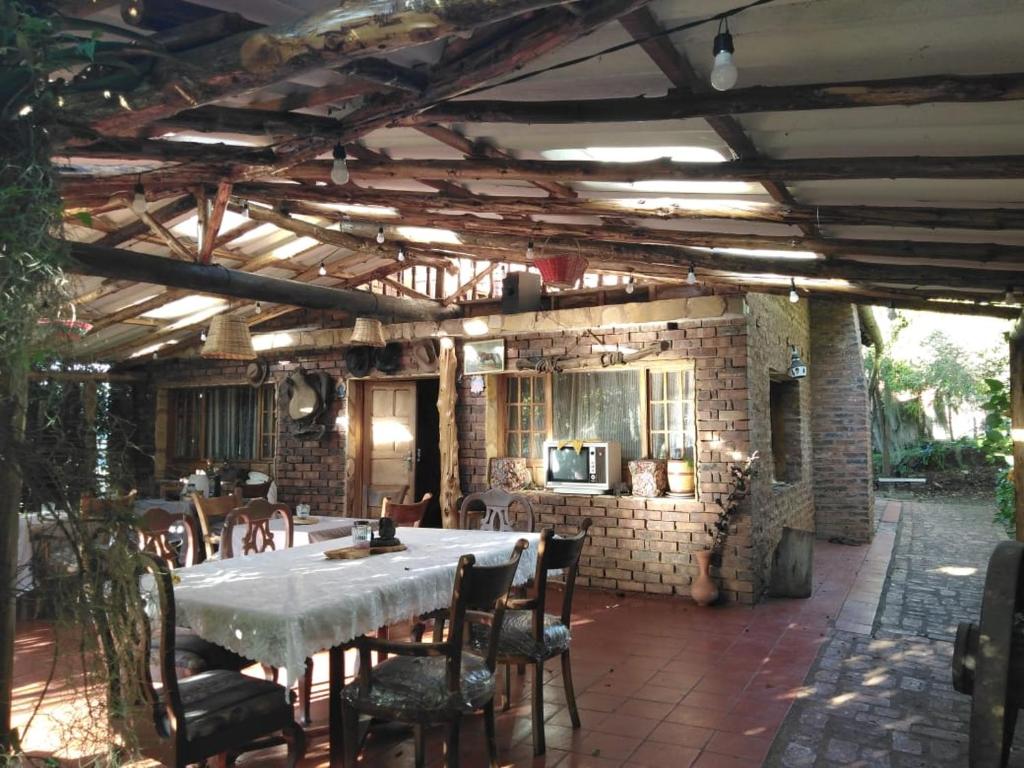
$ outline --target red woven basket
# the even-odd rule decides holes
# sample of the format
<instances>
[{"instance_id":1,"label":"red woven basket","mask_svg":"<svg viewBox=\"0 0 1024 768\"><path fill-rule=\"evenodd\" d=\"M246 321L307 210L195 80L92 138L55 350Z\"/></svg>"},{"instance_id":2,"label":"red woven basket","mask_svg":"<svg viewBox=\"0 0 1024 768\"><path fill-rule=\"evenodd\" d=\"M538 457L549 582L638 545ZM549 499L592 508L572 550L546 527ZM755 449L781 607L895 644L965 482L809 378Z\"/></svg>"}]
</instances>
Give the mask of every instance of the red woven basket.
<instances>
[{"instance_id":1,"label":"red woven basket","mask_svg":"<svg viewBox=\"0 0 1024 768\"><path fill-rule=\"evenodd\" d=\"M561 288L573 288L582 277L588 267L588 260L580 254L561 254L551 256L535 257L533 264L539 271L545 284Z\"/></svg>"}]
</instances>

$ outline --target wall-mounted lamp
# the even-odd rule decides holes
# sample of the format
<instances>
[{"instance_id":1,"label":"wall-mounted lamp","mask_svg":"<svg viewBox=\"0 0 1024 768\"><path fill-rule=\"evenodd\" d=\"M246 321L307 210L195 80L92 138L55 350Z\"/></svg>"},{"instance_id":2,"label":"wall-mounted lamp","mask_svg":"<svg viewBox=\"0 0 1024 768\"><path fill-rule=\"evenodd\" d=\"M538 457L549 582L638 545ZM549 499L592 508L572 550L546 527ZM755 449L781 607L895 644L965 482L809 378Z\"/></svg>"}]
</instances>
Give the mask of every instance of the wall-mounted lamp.
<instances>
[{"instance_id":1,"label":"wall-mounted lamp","mask_svg":"<svg viewBox=\"0 0 1024 768\"><path fill-rule=\"evenodd\" d=\"M807 373L807 366L801 358L795 345L791 345L791 359L788 374L791 379L800 379L806 377Z\"/></svg>"}]
</instances>

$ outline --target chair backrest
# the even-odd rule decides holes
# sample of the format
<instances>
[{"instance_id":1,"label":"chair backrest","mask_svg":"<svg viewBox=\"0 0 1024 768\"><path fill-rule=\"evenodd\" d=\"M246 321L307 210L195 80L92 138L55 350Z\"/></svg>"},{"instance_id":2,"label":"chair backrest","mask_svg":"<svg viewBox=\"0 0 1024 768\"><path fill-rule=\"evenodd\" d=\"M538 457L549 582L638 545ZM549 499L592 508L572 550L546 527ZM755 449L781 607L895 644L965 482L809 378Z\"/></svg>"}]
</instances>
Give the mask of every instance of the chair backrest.
<instances>
[{"instance_id":1,"label":"chair backrest","mask_svg":"<svg viewBox=\"0 0 1024 768\"><path fill-rule=\"evenodd\" d=\"M138 495L137 489L133 489L121 496L105 497L82 496L80 503L80 511L84 517L104 517L115 511L131 509Z\"/></svg>"},{"instance_id":2,"label":"chair backrest","mask_svg":"<svg viewBox=\"0 0 1024 768\"><path fill-rule=\"evenodd\" d=\"M535 528L535 518L532 503L524 494L510 493L499 488L492 488L485 491L468 494L463 500L459 512L459 527L463 529L478 527L485 530L533 532ZM482 508L482 515L477 526L469 518L478 516L472 514L473 510ZM514 504L518 509L514 515L511 510Z\"/></svg>"},{"instance_id":3,"label":"chair backrest","mask_svg":"<svg viewBox=\"0 0 1024 768\"><path fill-rule=\"evenodd\" d=\"M177 765L185 742L184 713L174 665L175 613L171 572L167 564L154 554L135 552L127 563L121 547L118 552L108 551L95 558L97 581L85 588L93 590L90 604L108 674L108 717L112 729L142 754L165 765Z\"/></svg>"},{"instance_id":4,"label":"chair backrest","mask_svg":"<svg viewBox=\"0 0 1024 768\"><path fill-rule=\"evenodd\" d=\"M264 483L243 483L235 486L233 493L239 505L246 499L266 499L270 489L271 480Z\"/></svg>"},{"instance_id":5,"label":"chair backrest","mask_svg":"<svg viewBox=\"0 0 1024 768\"><path fill-rule=\"evenodd\" d=\"M140 550L155 555L172 569L180 565L187 567L196 563L196 551L198 543L194 520L187 513L172 513L162 508L154 507L146 510L144 514L138 518L139 546ZM173 537L180 532L182 536L180 550L174 546Z\"/></svg>"},{"instance_id":6,"label":"chair backrest","mask_svg":"<svg viewBox=\"0 0 1024 768\"><path fill-rule=\"evenodd\" d=\"M392 503L388 497L384 497L381 507L381 517L388 517L392 519L396 526L407 527L420 527L427 508L432 497L431 493L426 493L419 502L408 504Z\"/></svg>"},{"instance_id":7,"label":"chair backrest","mask_svg":"<svg viewBox=\"0 0 1024 768\"><path fill-rule=\"evenodd\" d=\"M192 498L198 517L205 555L207 559L212 559L217 550L219 538L213 534L213 524L222 520L239 505L236 499L233 495L208 498L201 494L193 493Z\"/></svg>"},{"instance_id":8,"label":"chair backrest","mask_svg":"<svg viewBox=\"0 0 1024 768\"><path fill-rule=\"evenodd\" d=\"M220 555L221 559L228 559L239 554L256 554L269 550L277 549L277 544L282 544L282 548L291 548L294 540L294 530L292 513L287 505L280 503L272 504L264 499L252 499L246 506L237 508L227 515L221 538ZM284 526L284 531L277 531L278 538L270 528L270 523L275 518L280 518ZM243 526L241 538L241 552L236 551L235 529Z\"/></svg>"},{"instance_id":9,"label":"chair backrest","mask_svg":"<svg viewBox=\"0 0 1024 768\"><path fill-rule=\"evenodd\" d=\"M382 506L386 497L391 503L400 504L405 503L409 485L369 485L364 492L364 517L374 517Z\"/></svg>"},{"instance_id":10,"label":"chair backrest","mask_svg":"<svg viewBox=\"0 0 1024 768\"><path fill-rule=\"evenodd\" d=\"M543 621L547 592L547 574L552 571L562 571L564 583L564 587L560 617L563 624L568 626L571 619L573 594L581 556L585 544L588 531L592 524L591 518L586 518L581 522L577 533L570 536L555 535L553 529L544 529L538 546L537 565L533 586L534 594L532 609L535 613L534 627L535 639L539 641L543 638Z\"/></svg>"}]
</instances>

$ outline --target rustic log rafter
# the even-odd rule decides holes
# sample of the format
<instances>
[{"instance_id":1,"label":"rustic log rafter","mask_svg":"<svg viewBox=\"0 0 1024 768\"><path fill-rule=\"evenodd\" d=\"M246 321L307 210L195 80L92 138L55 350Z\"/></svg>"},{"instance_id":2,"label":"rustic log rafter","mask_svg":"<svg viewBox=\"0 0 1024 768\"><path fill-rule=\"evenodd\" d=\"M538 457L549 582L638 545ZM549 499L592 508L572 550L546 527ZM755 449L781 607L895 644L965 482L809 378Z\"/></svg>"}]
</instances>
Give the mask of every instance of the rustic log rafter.
<instances>
[{"instance_id":1,"label":"rustic log rafter","mask_svg":"<svg viewBox=\"0 0 1024 768\"><path fill-rule=\"evenodd\" d=\"M454 304L466 293L472 289L483 280L489 277L498 267L499 263L491 263L485 268L470 278L460 285L450 294L443 300L446 305Z\"/></svg>"},{"instance_id":2,"label":"rustic log rafter","mask_svg":"<svg viewBox=\"0 0 1024 768\"><path fill-rule=\"evenodd\" d=\"M223 220L224 214L230 201L230 197L232 190L232 183L225 181L219 183L209 216L200 231L201 243L199 250L199 260L204 263L209 263L211 259Z\"/></svg>"},{"instance_id":3,"label":"rustic log rafter","mask_svg":"<svg viewBox=\"0 0 1024 768\"><path fill-rule=\"evenodd\" d=\"M681 94L706 93L710 91L705 80L698 75L684 55L679 52L647 6L619 19L620 23L635 40L641 41L640 46ZM760 153L739 122L729 114L708 116L704 119L726 144L738 159L756 158ZM791 206L797 204L791 193L782 183L770 178L764 178L759 181L771 197L778 203ZM820 236L820 231L815 222L802 222L798 225L805 235Z\"/></svg>"}]
</instances>

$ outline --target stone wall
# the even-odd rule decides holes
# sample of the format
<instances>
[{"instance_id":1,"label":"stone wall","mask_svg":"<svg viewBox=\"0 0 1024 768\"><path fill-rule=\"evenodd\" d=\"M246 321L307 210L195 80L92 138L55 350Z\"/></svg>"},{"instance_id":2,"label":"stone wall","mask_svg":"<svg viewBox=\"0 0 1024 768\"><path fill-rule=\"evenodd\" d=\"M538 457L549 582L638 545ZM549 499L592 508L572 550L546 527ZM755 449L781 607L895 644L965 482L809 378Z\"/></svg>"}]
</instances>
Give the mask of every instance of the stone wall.
<instances>
[{"instance_id":1,"label":"stone wall","mask_svg":"<svg viewBox=\"0 0 1024 768\"><path fill-rule=\"evenodd\" d=\"M810 315L814 330L811 353L814 362L810 376L812 387L812 425L814 448L814 492L816 503L817 535L821 538L841 537L859 542L869 542L873 535L873 498L869 406L864 364L862 360L859 321L855 307L849 304L814 299L811 303Z\"/></svg>"}]
</instances>

